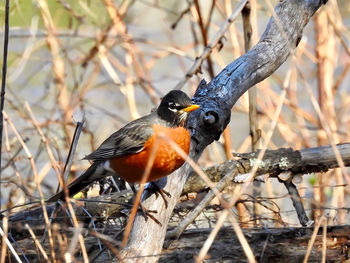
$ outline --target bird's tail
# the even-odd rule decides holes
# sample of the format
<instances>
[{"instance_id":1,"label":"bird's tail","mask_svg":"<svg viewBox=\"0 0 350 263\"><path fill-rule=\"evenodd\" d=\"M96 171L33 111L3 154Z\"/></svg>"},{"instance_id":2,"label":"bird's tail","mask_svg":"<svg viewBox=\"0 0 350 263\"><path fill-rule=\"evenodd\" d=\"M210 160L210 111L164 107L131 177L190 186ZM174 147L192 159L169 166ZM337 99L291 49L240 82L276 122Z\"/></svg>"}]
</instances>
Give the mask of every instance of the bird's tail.
<instances>
[{"instance_id":1,"label":"bird's tail","mask_svg":"<svg viewBox=\"0 0 350 263\"><path fill-rule=\"evenodd\" d=\"M104 161L95 161L83 174L70 184L67 187L69 192L69 196L72 196L78 193L93 182L102 178L106 177L108 173L104 167ZM48 199L46 202L54 202L60 200L64 200L64 190L61 190L61 191L57 193Z\"/></svg>"}]
</instances>

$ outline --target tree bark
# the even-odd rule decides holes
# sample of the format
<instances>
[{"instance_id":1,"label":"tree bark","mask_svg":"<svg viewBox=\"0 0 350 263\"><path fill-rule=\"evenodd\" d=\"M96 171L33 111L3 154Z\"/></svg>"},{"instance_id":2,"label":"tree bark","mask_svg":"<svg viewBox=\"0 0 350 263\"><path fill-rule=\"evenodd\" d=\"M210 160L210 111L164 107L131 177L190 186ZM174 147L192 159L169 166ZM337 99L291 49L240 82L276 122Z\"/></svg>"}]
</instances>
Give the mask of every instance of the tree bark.
<instances>
[{"instance_id":1,"label":"tree bark","mask_svg":"<svg viewBox=\"0 0 350 263\"><path fill-rule=\"evenodd\" d=\"M330 169L339 167L336 157L331 146L318 147L298 150L287 149L283 148L275 150L267 150L263 158L261 165L256 172L256 176L267 173L269 177L279 177L280 173L290 172L288 179L284 177L284 181L290 180L293 185L293 176L300 176L306 173L315 172L325 172ZM91 219L87 214L93 215L95 223L105 221L105 218L124 218L128 215L124 212L130 207L134 195L131 190L123 190L123 191L90 198L82 205L74 206L76 216L79 221L89 224ZM226 162L209 167L203 170L212 182L219 182L226 174L232 174L232 183L240 183L242 179L237 179L241 174L245 174L251 170L253 165L256 161L259 151L255 152L235 155L240 157L239 159L226 161ZM43 212L41 207L21 211L9 217L10 231L17 241L28 236L27 230L23 232L19 226L25 223L29 224L34 230L38 230L37 234L41 234L40 232L45 224L43 217ZM192 172L184 187L181 195L185 195L191 193L199 193L207 190L208 186L197 174ZM350 167L350 143L338 144L337 149L343 161L345 166ZM64 223L69 218L65 211L61 206L57 211L57 215L53 219L53 223ZM47 205L47 213L51 214L55 208L55 204ZM185 228L174 234L167 233L167 236L178 237ZM294 203L296 194L290 194ZM120 229L125 219L121 220ZM183 225L183 221L177 225L179 226Z\"/></svg>"},{"instance_id":2,"label":"tree bark","mask_svg":"<svg viewBox=\"0 0 350 263\"><path fill-rule=\"evenodd\" d=\"M303 262L307 249L308 243L311 237L313 230L312 228L270 228L268 229L251 229L243 230L248 242L254 253L255 259L259 262L283 262L296 263ZM168 263L179 262L185 263L190 262L194 262L194 253L200 251L212 229L192 229L185 231L180 238L172 243L170 247L162 251L162 255L159 261ZM239 242L235 233L231 227L223 227L219 232L208 253L208 262L247 262L247 259ZM327 245L326 258L327 262L346 262L349 260L350 252L348 248L350 244L350 226L331 226L327 227L326 241ZM322 229L320 229L316 237L308 262L321 262L322 254Z\"/></svg>"},{"instance_id":3,"label":"tree bark","mask_svg":"<svg viewBox=\"0 0 350 263\"><path fill-rule=\"evenodd\" d=\"M317 0L283 0L276 6L274 14L260 40L251 50L230 64L209 83L202 81L199 85L193 100L202 107L191 115L188 125L192 132L191 150L189 155L193 160L197 161L205 147L218 138L229 122L231 109L241 95L251 87L269 76L289 57L300 41L305 26L313 15L327 1ZM143 202L143 205L149 209L158 211L157 219L162 223L161 227L152 220L145 221L144 217L140 216L136 217L127 245L122 252L123 259L127 262L140 262L144 260L141 256L150 256L148 262L156 262L162 249L166 231L167 223L179 197L191 169L192 168L187 164L167 177L167 183L165 188L172 196L166 209L162 199L156 200L153 195Z\"/></svg>"}]
</instances>

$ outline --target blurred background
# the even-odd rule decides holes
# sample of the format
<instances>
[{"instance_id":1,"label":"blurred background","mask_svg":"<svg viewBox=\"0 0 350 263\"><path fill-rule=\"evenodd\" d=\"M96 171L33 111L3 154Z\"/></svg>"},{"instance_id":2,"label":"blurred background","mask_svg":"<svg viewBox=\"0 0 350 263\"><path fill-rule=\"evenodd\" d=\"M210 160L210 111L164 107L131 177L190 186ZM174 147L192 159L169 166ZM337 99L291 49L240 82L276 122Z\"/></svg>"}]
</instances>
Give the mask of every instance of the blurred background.
<instances>
[{"instance_id":1,"label":"blurred background","mask_svg":"<svg viewBox=\"0 0 350 263\"><path fill-rule=\"evenodd\" d=\"M44 195L49 196L54 192L58 184L57 174L63 169L77 121L85 114L86 120L79 142L71 172L71 178L78 176L89 166L89 162L80 160L92 151L108 136L131 120L149 113L158 103L161 97L176 86L232 12L238 1L224 0L190 0L186 1L130 0L121 1L61 0L52 1L40 0L17 0L10 3L10 34L5 111L24 141L34 159L35 166L31 165L27 155L8 123L4 127L2 157L1 210L36 199L40 196L34 181L34 171L38 175ZM331 137L337 143L350 142L350 87L349 83L350 53L350 2L346 0L329 0L305 28L303 37L292 58L288 59L272 76L257 85L257 101L259 137L259 145L263 144L274 115L286 76L290 76L286 98L268 149L287 147L295 149L328 145ZM349 189L341 172L336 169L326 174L308 174L297 187L304 199L308 215L315 218L326 209L332 224L349 223ZM245 93L232 110L231 122L224 136L206 149L198 163L204 168L232 158L230 152L251 152L251 139L249 134L248 97ZM227 65L245 52L241 16L230 27L218 45L203 64L200 71L185 84L183 90L191 96L202 78L209 81ZM277 226L282 224L293 226L300 225L284 187L273 178L258 187L257 195L267 201L261 207L259 224ZM274 6L279 1L257 0L252 11L253 44L257 42L267 24ZM247 217L240 217L246 227L252 222L251 187L241 199L247 201L242 213L247 213ZM309 90L318 102L331 131L327 134L320 123L319 116L311 102ZM4 29L4 4L0 9L1 36L0 45L3 46Z\"/></svg>"}]
</instances>

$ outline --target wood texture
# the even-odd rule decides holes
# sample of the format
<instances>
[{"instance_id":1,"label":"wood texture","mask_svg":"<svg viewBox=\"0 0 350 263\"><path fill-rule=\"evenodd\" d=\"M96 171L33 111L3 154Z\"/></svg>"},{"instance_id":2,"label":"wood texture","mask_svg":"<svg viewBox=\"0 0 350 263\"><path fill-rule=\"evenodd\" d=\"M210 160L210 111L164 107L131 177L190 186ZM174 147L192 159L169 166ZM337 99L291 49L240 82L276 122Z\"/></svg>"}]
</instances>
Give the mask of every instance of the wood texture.
<instances>
[{"instance_id":1,"label":"wood texture","mask_svg":"<svg viewBox=\"0 0 350 263\"><path fill-rule=\"evenodd\" d=\"M324 172L330 169L338 167L336 158L331 146L325 146L299 150L286 149L268 150L265 154L262 165L257 171L257 175L268 173L270 177L277 177L281 172L292 171L294 175L298 176L308 172ZM120 218L123 222L127 216L126 212L131 205L134 195L131 190L125 190L123 191L101 196L90 198L84 203L85 212L79 205L75 206L75 211L77 216L80 221L89 223L91 218L87 215L86 210L90 214L95 217L95 222L104 221L106 217ZM250 153L238 154L241 158L234 160L230 160L220 164L204 169L207 176L214 182L219 182L225 175L229 174L233 175L223 184L223 188L238 175L250 171L259 153L259 151ZM21 239L26 237L18 226L27 222L33 228L44 225L42 213L42 209L39 207L17 213L10 217L9 221L12 235L19 236L15 239ZM208 186L197 174L192 172L184 187L181 195L196 192L201 192L207 190ZM337 148L346 166L350 166L350 143L338 144ZM60 212L54 221L62 223L67 220L67 214ZM51 214L55 205L47 205L48 214ZM178 237L184 229L180 233L176 233L173 237ZM296 194L293 194L292 199L294 203ZM204 209L199 209L199 213ZM295 192L296 188L291 190ZM25 231L24 233L29 234Z\"/></svg>"},{"instance_id":2,"label":"wood texture","mask_svg":"<svg viewBox=\"0 0 350 263\"><path fill-rule=\"evenodd\" d=\"M285 0L278 3L275 9L275 16L271 18L259 42L248 52L230 64L209 83L201 82L193 98L194 102L201 105L201 109L193 113L187 125L192 129L192 139L190 156L193 160L197 161L205 147L218 138L229 122L231 109L241 95L251 87L269 76L289 57L300 41L304 28L312 16L326 1L316 0ZM162 228L150 220L146 222L144 218L139 216L135 220L128 244L122 254L127 257L147 255L158 255L162 248L165 236L167 223L171 213L181 193L187 177L192 169L186 164L167 178L167 184L165 189L173 195L166 210L163 201L151 197L144 202L145 207L159 211L157 218L162 224ZM155 262L159 259L155 256L151 262ZM277 23L274 17L278 19Z\"/></svg>"},{"instance_id":3,"label":"wood texture","mask_svg":"<svg viewBox=\"0 0 350 263\"><path fill-rule=\"evenodd\" d=\"M283 262L296 263L303 262L307 248L308 242L311 237L313 228L273 228L268 230L260 229L251 229L243 231L248 242L254 252L255 258L258 262L266 262L270 263L277 262ZM185 263L190 262L194 262L194 253L198 253L211 231L211 229L192 229L185 232L178 240L174 241L168 249L163 251L159 262L165 262L169 263L176 262L180 262ZM247 259L232 227L223 227L218 234L208 253L208 262L247 262ZM350 226L327 226L327 247L326 256L327 262L348 262L350 254L349 248L350 244ZM322 229L320 229L310 255L308 262L321 262L322 254Z\"/></svg>"}]
</instances>

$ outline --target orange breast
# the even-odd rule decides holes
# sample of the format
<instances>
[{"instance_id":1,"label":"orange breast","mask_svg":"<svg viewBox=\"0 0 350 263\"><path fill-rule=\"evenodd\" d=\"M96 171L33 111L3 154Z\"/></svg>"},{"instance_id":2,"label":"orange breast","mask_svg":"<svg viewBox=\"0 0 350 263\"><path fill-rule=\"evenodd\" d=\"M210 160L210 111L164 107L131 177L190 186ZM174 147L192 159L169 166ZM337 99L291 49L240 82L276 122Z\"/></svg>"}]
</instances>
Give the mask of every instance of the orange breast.
<instances>
[{"instance_id":1,"label":"orange breast","mask_svg":"<svg viewBox=\"0 0 350 263\"><path fill-rule=\"evenodd\" d=\"M115 170L117 174L127 181L132 183L141 181L145 169L153 147L158 144L156 148L155 159L149 176L147 182L154 181L171 173L180 167L184 163L184 159L180 157L170 144L169 140L173 141L187 154L189 153L190 145L190 135L189 131L182 127L172 128L168 128L158 125L153 125L153 127L155 134L162 134L166 136L166 138L153 136L147 141L143 150L138 153L115 158L110 161L110 167Z\"/></svg>"}]
</instances>

